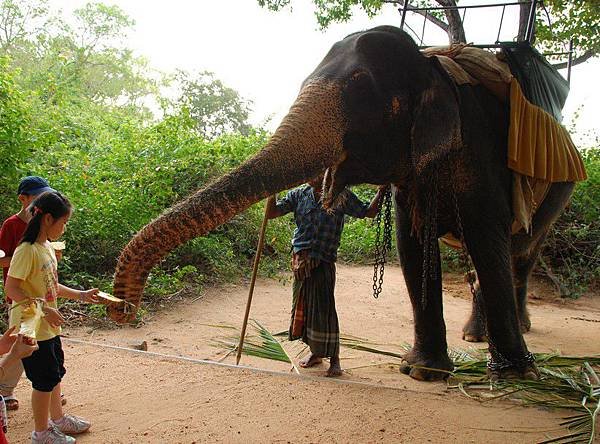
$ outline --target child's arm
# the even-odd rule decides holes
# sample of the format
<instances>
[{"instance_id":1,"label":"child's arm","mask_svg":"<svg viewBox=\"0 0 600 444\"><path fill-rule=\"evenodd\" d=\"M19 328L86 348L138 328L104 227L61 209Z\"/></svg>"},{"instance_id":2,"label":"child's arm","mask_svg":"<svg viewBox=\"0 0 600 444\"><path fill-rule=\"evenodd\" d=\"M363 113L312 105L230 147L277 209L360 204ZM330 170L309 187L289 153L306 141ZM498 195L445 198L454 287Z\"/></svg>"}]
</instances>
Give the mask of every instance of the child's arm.
<instances>
[{"instance_id":1,"label":"child's arm","mask_svg":"<svg viewBox=\"0 0 600 444\"><path fill-rule=\"evenodd\" d=\"M31 299L20 287L21 280L8 275L5 287L5 292L8 297L9 298L17 303ZM60 326L64 321L64 319L57 310L45 304L42 309L48 323L53 326Z\"/></svg>"},{"instance_id":2,"label":"child's arm","mask_svg":"<svg viewBox=\"0 0 600 444\"><path fill-rule=\"evenodd\" d=\"M98 303L100 299L96 296L99 290L100 289L95 288L88 290L76 290L61 284L59 284L59 290L58 295L63 298L68 299L84 302L91 303Z\"/></svg>"},{"instance_id":3,"label":"child's arm","mask_svg":"<svg viewBox=\"0 0 600 444\"><path fill-rule=\"evenodd\" d=\"M21 285L22 280L13 277L9 275L7 278L5 285L5 290L6 296L10 299L14 301L19 302L30 299L30 297L22 290Z\"/></svg>"},{"instance_id":4,"label":"child's arm","mask_svg":"<svg viewBox=\"0 0 600 444\"><path fill-rule=\"evenodd\" d=\"M4 251L6 255L0 259L0 268L9 268L11 263L12 255L8 255L7 251L13 251L18 243L12 231L6 227L9 225L5 221L0 229L0 250Z\"/></svg>"}]
</instances>

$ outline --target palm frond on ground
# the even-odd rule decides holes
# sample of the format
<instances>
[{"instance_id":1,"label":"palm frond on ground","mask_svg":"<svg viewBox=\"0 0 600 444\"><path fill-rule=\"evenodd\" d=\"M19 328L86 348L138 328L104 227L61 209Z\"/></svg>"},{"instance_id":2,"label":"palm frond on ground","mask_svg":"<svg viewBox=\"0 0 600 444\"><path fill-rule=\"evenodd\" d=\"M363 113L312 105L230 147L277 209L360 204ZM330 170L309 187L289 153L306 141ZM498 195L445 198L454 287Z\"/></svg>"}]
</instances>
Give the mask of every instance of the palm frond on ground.
<instances>
[{"instance_id":1,"label":"palm frond on ground","mask_svg":"<svg viewBox=\"0 0 600 444\"><path fill-rule=\"evenodd\" d=\"M539 381L519 380L499 381L491 384L487 375L487 350L470 348L466 350L449 350L449 354L455 365L454 371L448 373L448 387L459 391L470 398L483 403L501 399L516 400L526 405L548 408L560 408L570 412L559 425L567 428L568 433L558 437L551 437L539 444L549 444L592 443L598 431L597 419L600 411L600 355L592 356L564 356L557 353L540 353L535 355L537 365L541 375ZM258 334L247 337L242 353L254 356L286 362L292 361L276 338L287 340L287 331L272 334L255 320L252 324ZM340 345L346 348L401 359L404 353L386 350L381 347L394 344L379 344L360 337L341 334ZM216 341L221 345L233 351L239 342L239 332L236 328L237 337L231 337L226 341ZM410 350L410 345L402 344L399 348L405 352Z\"/></svg>"},{"instance_id":2,"label":"palm frond on ground","mask_svg":"<svg viewBox=\"0 0 600 444\"><path fill-rule=\"evenodd\" d=\"M242 350L242 354L289 363L292 363L292 361L277 339L264 327L257 321L253 319L248 323L254 329L254 334L246 335ZM236 331L237 335L229 336L225 338L215 340L213 345L227 349L229 354L238 348L240 331L236 328L228 325L212 325L210 326L221 328L232 329Z\"/></svg>"},{"instance_id":3,"label":"palm frond on ground","mask_svg":"<svg viewBox=\"0 0 600 444\"><path fill-rule=\"evenodd\" d=\"M448 380L449 387L460 391L471 398L484 402L505 398L515 399L527 405L549 408L559 408L568 410L573 413L563 418L560 424L569 430L568 434L542 441L544 444L555 443L592 443L597 433L597 420L600 409L600 356L577 357L573 356L563 356L557 353L536 353L536 362L541 375L538 381L522 380L512 380L490 383L487 377L487 358L484 350L472 350L470 351L454 351L450 355L456 365Z\"/></svg>"}]
</instances>

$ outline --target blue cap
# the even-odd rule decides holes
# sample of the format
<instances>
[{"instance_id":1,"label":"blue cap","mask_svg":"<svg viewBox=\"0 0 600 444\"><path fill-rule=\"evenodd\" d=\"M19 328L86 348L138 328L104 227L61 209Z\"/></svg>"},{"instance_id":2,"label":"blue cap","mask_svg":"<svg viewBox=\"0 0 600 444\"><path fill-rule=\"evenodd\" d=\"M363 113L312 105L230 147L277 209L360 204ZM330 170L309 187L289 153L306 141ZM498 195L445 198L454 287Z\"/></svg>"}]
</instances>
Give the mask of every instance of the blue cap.
<instances>
[{"instance_id":1,"label":"blue cap","mask_svg":"<svg viewBox=\"0 0 600 444\"><path fill-rule=\"evenodd\" d=\"M28 176L22 179L18 187L18 194L29 195L35 196L48 191L56 191L52 188L51 188L46 180L38 176Z\"/></svg>"}]
</instances>

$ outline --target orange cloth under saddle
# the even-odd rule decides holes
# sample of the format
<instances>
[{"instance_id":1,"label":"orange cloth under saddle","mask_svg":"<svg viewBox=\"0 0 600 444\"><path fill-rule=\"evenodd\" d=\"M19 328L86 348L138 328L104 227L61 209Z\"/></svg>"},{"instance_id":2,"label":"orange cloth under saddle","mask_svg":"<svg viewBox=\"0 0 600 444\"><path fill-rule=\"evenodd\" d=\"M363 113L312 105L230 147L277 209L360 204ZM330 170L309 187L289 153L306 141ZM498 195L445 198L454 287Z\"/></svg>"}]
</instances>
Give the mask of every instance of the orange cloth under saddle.
<instances>
[{"instance_id":1,"label":"orange cloth under saddle","mask_svg":"<svg viewBox=\"0 0 600 444\"><path fill-rule=\"evenodd\" d=\"M513 77L510 87L510 119L508 153L508 167L514 171L527 176L550 182L573 182L585 180L587 177L582 160L566 129L555 120L551 115L541 108L532 104L525 98L517 81Z\"/></svg>"}]
</instances>

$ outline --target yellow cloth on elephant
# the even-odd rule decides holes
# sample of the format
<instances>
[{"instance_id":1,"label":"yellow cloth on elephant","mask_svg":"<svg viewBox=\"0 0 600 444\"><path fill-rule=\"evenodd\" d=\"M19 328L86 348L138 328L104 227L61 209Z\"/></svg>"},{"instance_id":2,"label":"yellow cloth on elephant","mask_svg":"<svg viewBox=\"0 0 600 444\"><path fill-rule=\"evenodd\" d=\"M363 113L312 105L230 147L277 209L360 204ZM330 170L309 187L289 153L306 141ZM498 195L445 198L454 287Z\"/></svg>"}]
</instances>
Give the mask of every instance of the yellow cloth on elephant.
<instances>
[{"instance_id":1,"label":"yellow cloth on elephant","mask_svg":"<svg viewBox=\"0 0 600 444\"><path fill-rule=\"evenodd\" d=\"M523 175L550 182L573 182L585 180L587 177L582 160L566 129L561 125L548 113L539 107L532 104L525 98L517 81L513 78L511 82L510 93L510 119L508 153L508 165L510 169Z\"/></svg>"}]
</instances>

